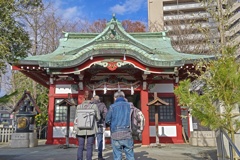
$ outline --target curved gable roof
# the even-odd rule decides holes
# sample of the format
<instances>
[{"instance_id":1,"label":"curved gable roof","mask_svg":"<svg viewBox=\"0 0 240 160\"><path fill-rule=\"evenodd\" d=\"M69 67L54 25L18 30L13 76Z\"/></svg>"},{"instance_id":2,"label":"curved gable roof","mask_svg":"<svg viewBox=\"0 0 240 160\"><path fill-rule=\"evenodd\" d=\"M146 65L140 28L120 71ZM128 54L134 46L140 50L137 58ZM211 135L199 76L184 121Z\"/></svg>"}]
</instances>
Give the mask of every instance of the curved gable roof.
<instances>
[{"instance_id":1,"label":"curved gable roof","mask_svg":"<svg viewBox=\"0 0 240 160\"><path fill-rule=\"evenodd\" d=\"M148 66L157 67L157 68L164 67L170 67L181 66L187 63L192 63L200 59L210 59L215 58L214 56L204 55L197 55L181 53L174 50L171 44L170 38L166 37L166 32L152 33L134 33L130 34L125 31L120 22L118 22L114 17L111 21L107 23L107 25L103 32L99 34L95 33L79 33L65 32L64 37L60 39L60 43L57 49L53 52L49 54L36 56L28 57L20 61L20 63L33 64L37 64L42 67L55 68L67 68L76 66L82 64L92 56L94 57L103 56L120 56L124 54L135 59Z\"/></svg>"}]
</instances>

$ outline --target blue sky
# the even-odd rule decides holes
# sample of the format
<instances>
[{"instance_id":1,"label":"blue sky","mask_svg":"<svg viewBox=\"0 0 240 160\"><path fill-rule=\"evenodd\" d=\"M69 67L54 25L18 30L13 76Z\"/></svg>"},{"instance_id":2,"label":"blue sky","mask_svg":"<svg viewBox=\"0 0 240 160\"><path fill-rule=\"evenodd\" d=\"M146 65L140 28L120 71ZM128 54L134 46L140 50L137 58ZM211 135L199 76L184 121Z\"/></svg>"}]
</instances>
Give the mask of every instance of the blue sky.
<instances>
[{"instance_id":1,"label":"blue sky","mask_svg":"<svg viewBox=\"0 0 240 160\"><path fill-rule=\"evenodd\" d=\"M64 18L67 19L85 19L91 21L102 19L110 20L112 18L112 14L115 13L117 19L121 21L124 20L140 21L147 22L147 0L51 0L54 4L55 8L59 10L56 11ZM48 1L50 0L46 0L44 1Z\"/></svg>"},{"instance_id":2,"label":"blue sky","mask_svg":"<svg viewBox=\"0 0 240 160\"><path fill-rule=\"evenodd\" d=\"M77 20L81 19L83 20L92 21L90 22L100 19L106 19L107 21L111 20L113 12L114 13L115 13L117 19L120 21L124 20L141 21L144 23L147 23L147 0L44 0L44 2L50 2L50 1L54 4L54 8L56 9L57 14L61 16L63 19L68 20ZM0 87L0 97L4 95L6 93L3 87L4 86Z\"/></svg>"}]
</instances>

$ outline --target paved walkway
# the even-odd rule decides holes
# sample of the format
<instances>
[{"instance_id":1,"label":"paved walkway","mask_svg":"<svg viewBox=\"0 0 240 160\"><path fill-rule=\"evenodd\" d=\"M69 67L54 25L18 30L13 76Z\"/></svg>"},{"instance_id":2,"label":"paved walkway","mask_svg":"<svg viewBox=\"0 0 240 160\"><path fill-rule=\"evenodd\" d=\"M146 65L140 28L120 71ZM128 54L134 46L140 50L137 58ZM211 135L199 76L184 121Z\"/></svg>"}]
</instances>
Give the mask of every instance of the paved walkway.
<instances>
[{"instance_id":1,"label":"paved walkway","mask_svg":"<svg viewBox=\"0 0 240 160\"><path fill-rule=\"evenodd\" d=\"M217 160L216 147L194 147L187 144L167 144L160 148L142 147L138 144L136 144L134 149L135 153L135 159L138 160ZM28 148L12 148L6 145L0 145L0 160L76 160L77 146L71 146L70 148L64 149L58 145L44 145L44 141L40 141L38 147ZM112 150L110 145L107 145L103 153L106 160L113 160L112 155ZM93 156L93 160L97 160L97 153L98 152L94 151Z\"/></svg>"}]
</instances>

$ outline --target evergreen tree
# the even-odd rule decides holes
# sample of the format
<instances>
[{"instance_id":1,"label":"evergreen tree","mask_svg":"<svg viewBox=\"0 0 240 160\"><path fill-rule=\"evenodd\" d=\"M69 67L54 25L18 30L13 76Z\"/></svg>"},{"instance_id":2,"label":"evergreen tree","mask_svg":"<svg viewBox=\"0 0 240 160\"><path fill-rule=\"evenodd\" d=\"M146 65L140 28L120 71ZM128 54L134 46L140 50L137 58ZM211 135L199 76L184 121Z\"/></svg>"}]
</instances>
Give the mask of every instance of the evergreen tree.
<instances>
[{"instance_id":1,"label":"evergreen tree","mask_svg":"<svg viewBox=\"0 0 240 160\"><path fill-rule=\"evenodd\" d=\"M234 134L240 130L240 116L239 112L240 94L240 63L236 61L235 52L235 47L227 47L223 49L222 55L215 60L208 62L204 62L198 63L196 69L196 73L201 73L199 77L198 74L190 74L188 79L181 81L179 86L175 90L174 92L178 98L180 105L189 107L191 114L199 120L203 126L207 126L214 130L221 129L226 130L234 141ZM190 79L192 77L196 79L202 86L195 90L192 86L193 84Z\"/></svg>"},{"instance_id":2,"label":"evergreen tree","mask_svg":"<svg viewBox=\"0 0 240 160\"><path fill-rule=\"evenodd\" d=\"M28 53L29 48L30 49L31 45L28 33L24 30L24 24L20 23L21 15L22 11L26 10L30 7L34 7L40 5L41 1L37 0L0 0L0 54L0 73L4 73L6 70L6 63L16 62L19 58L27 57Z\"/></svg>"}]
</instances>

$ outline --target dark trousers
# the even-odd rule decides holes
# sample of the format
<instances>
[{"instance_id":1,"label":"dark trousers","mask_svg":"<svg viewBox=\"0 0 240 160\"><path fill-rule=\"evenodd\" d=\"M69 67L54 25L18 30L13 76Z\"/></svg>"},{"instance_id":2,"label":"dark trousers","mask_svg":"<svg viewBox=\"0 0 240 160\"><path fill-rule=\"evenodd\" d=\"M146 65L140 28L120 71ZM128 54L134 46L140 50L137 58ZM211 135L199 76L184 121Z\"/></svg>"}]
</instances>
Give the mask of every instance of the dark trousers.
<instances>
[{"instance_id":1,"label":"dark trousers","mask_svg":"<svg viewBox=\"0 0 240 160\"><path fill-rule=\"evenodd\" d=\"M94 139L94 135L89 135L85 136L85 135L83 136L78 136L79 148L78 146L77 160L83 160L83 152L85 144L85 138L87 138L87 143L86 147L87 151L86 156L86 160L92 160L93 149Z\"/></svg>"},{"instance_id":2,"label":"dark trousers","mask_svg":"<svg viewBox=\"0 0 240 160\"><path fill-rule=\"evenodd\" d=\"M103 148L103 133L97 133L97 138L98 152L98 158L103 158L102 152Z\"/></svg>"}]
</instances>

